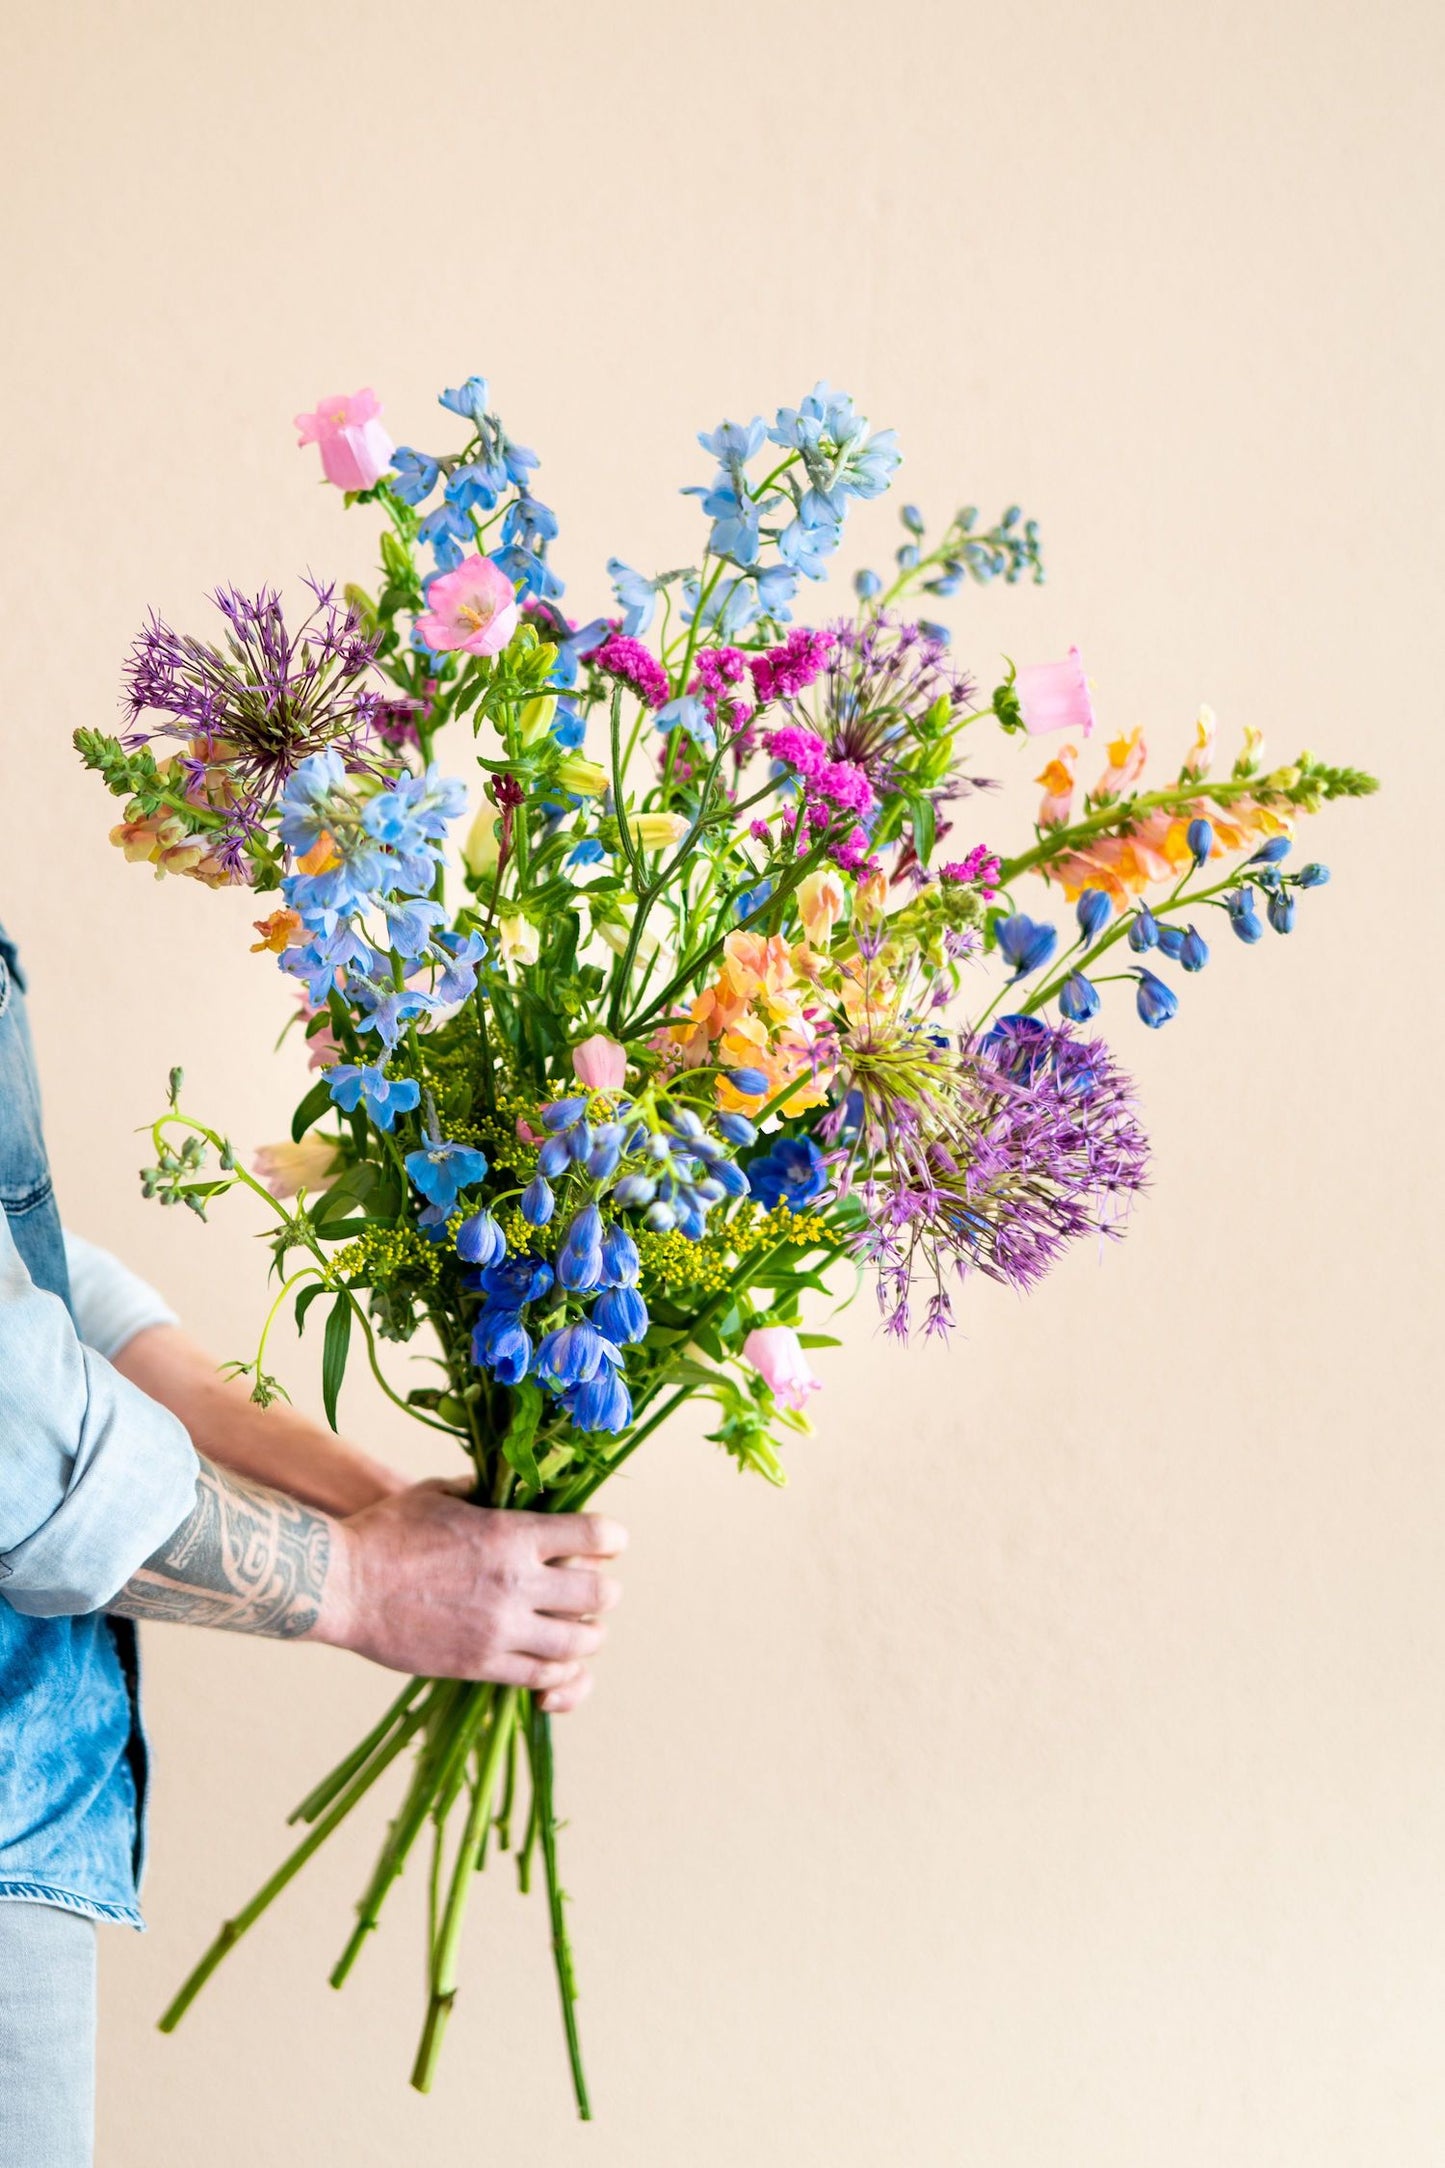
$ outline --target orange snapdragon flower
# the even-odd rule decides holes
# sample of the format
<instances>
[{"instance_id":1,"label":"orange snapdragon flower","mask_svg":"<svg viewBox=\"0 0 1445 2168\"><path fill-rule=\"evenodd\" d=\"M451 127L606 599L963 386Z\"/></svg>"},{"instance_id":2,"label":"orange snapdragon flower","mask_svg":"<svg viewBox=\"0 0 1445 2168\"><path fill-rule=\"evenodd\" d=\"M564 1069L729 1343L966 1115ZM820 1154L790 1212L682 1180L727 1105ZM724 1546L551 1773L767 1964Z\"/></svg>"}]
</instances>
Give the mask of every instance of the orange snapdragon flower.
<instances>
[{"instance_id":1,"label":"orange snapdragon flower","mask_svg":"<svg viewBox=\"0 0 1445 2168\"><path fill-rule=\"evenodd\" d=\"M1050 761L1035 780L1044 786L1045 793L1038 816L1038 826L1043 829L1065 826L1069 821L1075 787L1075 765L1079 750L1070 744Z\"/></svg>"},{"instance_id":2,"label":"orange snapdragon flower","mask_svg":"<svg viewBox=\"0 0 1445 2168\"><path fill-rule=\"evenodd\" d=\"M683 1065L696 1068L707 1062L756 1069L769 1079L769 1098L796 1080L800 1089L785 1103L790 1113L823 1102L827 1078L816 1073L816 1030L807 1004L812 994L810 975L817 966L805 943L791 945L780 935L767 936L744 928L727 936L718 978L692 1000L689 1021L667 1026L667 1038L682 1051ZM745 1111L758 1105L757 1097L741 1094L725 1075L717 1080L718 1105L732 1111Z\"/></svg>"}]
</instances>

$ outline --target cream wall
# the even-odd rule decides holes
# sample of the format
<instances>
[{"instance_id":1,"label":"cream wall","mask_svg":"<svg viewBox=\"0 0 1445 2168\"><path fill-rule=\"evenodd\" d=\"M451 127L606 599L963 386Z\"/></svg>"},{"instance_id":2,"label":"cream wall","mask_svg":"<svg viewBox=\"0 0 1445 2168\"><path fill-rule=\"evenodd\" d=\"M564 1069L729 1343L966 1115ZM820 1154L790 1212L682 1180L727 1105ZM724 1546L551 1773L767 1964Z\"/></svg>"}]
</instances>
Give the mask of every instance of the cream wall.
<instances>
[{"instance_id":1,"label":"cream wall","mask_svg":"<svg viewBox=\"0 0 1445 2168\"><path fill-rule=\"evenodd\" d=\"M564 1730L565 1845L598 2126L571 2123L541 1917L498 1883L481 1891L439 2092L424 2103L404 2085L421 1998L416 1889L408 1888L343 1998L324 1986L377 1825L343 1835L165 2042L151 2021L215 1922L277 1859L285 1810L381 1702L386 1682L348 1659L159 1630L148 1638L158 1768L149 1936L105 1938L101 2161L109 2168L471 2159L631 2167L1424 2168L1445 2158L1445 1613L1439 1407L1438 886L1441 26L1428 4L856 5L384 8L371 0L23 7L8 0L4 33L4 913L29 955L54 1154L70 1216L167 1286L220 1354L243 1352L257 1322L263 1259L241 1205L202 1228L141 1205L134 1134L179 1060L193 1101L249 1147L281 1132L299 1062L265 1052L288 1007L237 900L152 882L105 847L108 806L68 751L71 728L112 718L119 657L147 605L194 622L207 583L364 567L368 538L293 448L288 417L329 390L374 383L400 438L436 433L435 388L481 369L543 465L579 607L598 604L605 555L672 564L691 545L697 428L794 398L825 372L903 434L907 491L933 513L1018 498L1045 523L1050 585L956 604L961 652L1042 659L1079 637L1109 724L1145 723L1171 765L1202 697L1224 722L1379 768L1388 793L1321 819L1311 846L1336 868L1289 944L1222 940L1167 1033L1117 1026L1148 1103L1158 1182L1119 1252L1078 1258L1028 1305L979 1288L949 1354L885 1349L860 1305L786 1496L744 1482L684 1424L645 1455L615 1496L633 1531L627 1597L593 1705ZM352 1383L351 1427L421 1470L432 1462ZM1036 750L997 759L1023 820ZM284 1374L314 1402L314 1352L286 1350Z\"/></svg>"}]
</instances>

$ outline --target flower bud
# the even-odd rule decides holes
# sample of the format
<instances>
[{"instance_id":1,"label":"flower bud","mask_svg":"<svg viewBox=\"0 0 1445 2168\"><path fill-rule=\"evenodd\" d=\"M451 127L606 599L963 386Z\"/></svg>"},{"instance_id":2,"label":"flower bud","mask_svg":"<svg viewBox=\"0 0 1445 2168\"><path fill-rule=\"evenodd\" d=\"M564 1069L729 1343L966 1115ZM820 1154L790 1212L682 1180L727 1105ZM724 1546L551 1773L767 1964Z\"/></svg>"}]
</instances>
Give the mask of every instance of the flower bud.
<instances>
[{"instance_id":1,"label":"flower bud","mask_svg":"<svg viewBox=\"0 0 1445 2168\"><path fill-rule=\"evenodd\" d=\"M1317 862L1310 862L1305 865L1295 877L1296 885L1301 888L1311 888L1326 885L1330 878L1329 867Z\"/></svg>"},{"instance_id":2,"label":"flower bud","mask_svg":"<svg viewBox=\"0 0 1445 2168\"><path fill-rule=\"evenodd\" d=\"M474 879L481 880L494 873L500 857L499 821L496 808L488 802L481 806L466 837L462 853L465 865Z\"/></svg>"},{"instance_id":3,"label":"flower bud","mask_svg":"<svg viewBox=\"0 0 1445 2168\"><path fill-rule=\"evenodd\" d=\"M523 1217L530 1226L539 1227L546 1225L552 1217L555 1202L552 1190L545 1176L539 1172L525 1188L520 1199L519 1208Z\"/></svg>"},{"instance_id":4,"label":"flower bud","mask_svg":"<svg viewBox=\"0 0 1445 2168\"><path fill-rule=\"evenodd\" d=\"M728 1073L729 1081L742 1096L763 1098L767 1095L769 1087L767 1075L759 1070L749 1067L733 1068Z\"/></svg>"},{"instance_id":5,"label":"flower bud","mask_svg":"<svg viewBox=\"0 0 1445 2168\"><path fill-rule=\"evenodd\" d=\"M464 1262L481 1267L493 1265L505 1257L507 1245L502 1229L492 1214L483 1208L467 1218L458 1230L456 1241L457 1254Z\"/></svg>"},{"instance_id":6,"label":"flower bud","mask_svg":"<svg viewBox=\"0 0 1445 2168\"><path fill-rule=\"evenodd\" d=\"M1249 863L1261 865L1276 865L1288 855L1292 847L1292 840L1287 836L1279 835L1269 838L1253 855Z\"/></svg>"},{"instance_id":7,"label":"flower bud","mask_svg":"<svg viewBox=\"0 0 1445 2168\"><path fill-rule=\"evenodd\" d=\"M687 833L691 824L683 814L671 812L654 812L631 816L628 827L638 848L651 851L668 848L680 842Z\"/></svg>"},{"instance_id":8,"label":"flower bud","mask_svg":"<svg viewBox=\"0 0 1445 2168\"><path fill-rule=\"evenodd\" d=\"M1079 926L1086 939L1092 941L1106 926L1113 912L1112 899L1106 891L1090 887L1080 894L1075 908Z\"/></svg>"},{"instance_id":9,"label":"flower bud","mask_svg":"<svg viewBox=\"0 0 1445 2168\"><path fill-rule=\"evenodd\" d=\"M1099 991L1088 978L1078 971L1070 973L1059 993L1058 1000L1060 1012L1071 1022L1082 1023L1097 1014L1101 1005Z\"/></svg>"},{"instance_id":10,"label":"flower bud","mask_svg":"<svg viewBox=\"0 0 1445 2168\"><path fill-rule=\"evenodd\" d=\"M1199 817L1190 821L1186 834L1186 841L1196 870L1203 866L1210 856L1214 847L1215 833L1212 825L1208 819Z\"/></svg>"},{"instance_id":11,"label":"flower bud","mask_svg":"<svg viewBox=\"0 0 1445 2168\"><path fill-rule=\"evenodd\" d=\"M1209 960L1209 950L1207 944L1191 923L1180 944L1178 955L1183 968L1192 973L1202 970Z\"/></svg>"},{"instance_id":12,"label":"flower bud","mask_svg":"<svg viewBox=\"0 0 1445 2168\"><path fill-rule=\"evenodd\" d=\"M1249 889L1242 888L1230 892L1225 899L1232 929L1241 941L1251 945L1262 939L1263 927L1256 913L1254 896Z\"/></svg>"},{"instance_id":13,"label":"flower bud","mask_svg":"<svg viewBox=\"0 0 1445 2168\"><path fill-rule=\"evenodd\" d=\"M1146 952L1158 945L1160 934L1159 924L1147 905L1142 901L1137 905L1135 915L1128 928L1127 939L1130 949L1137 954Z\"/></svg>"},{"instance_id":14,"label":"flower bud","mask_svg":"<svg viewBox=\"0 0 1445 2168\"><path fill-rule=\"evenodd\" d=\"M603 767L574 751L565 755L558 765L556 772L556 781L563 790L574 796L600 796L608 787L608 776Z\"/></svg>"},{"instance_id":15,"label":"flower bud","mask_svg":"<svg viewBox=\"0 0 1445 2168\"><path fill-rule=\"evenodd\" d=\"M1141 969L1137 974L1139 982L1136 995L1136 1008L1141 1019L1150 1029L1157 1029L1176 1015L1179 1001L1170 987L1149 971Z\"/></svg>"},{"instance_id":16,"label":"flower bud","mask_svg":"<svg viewBox=\"0 0 1445 2168\"><path fill-rule=\"evenodd\" d=\"M1279 934L1287 934L1292 931L1296 913L1296 899L1289 891L1284 890L1270 898L1267 907L1267 916L1272 929Z\"/></svg>"}]
</instances>

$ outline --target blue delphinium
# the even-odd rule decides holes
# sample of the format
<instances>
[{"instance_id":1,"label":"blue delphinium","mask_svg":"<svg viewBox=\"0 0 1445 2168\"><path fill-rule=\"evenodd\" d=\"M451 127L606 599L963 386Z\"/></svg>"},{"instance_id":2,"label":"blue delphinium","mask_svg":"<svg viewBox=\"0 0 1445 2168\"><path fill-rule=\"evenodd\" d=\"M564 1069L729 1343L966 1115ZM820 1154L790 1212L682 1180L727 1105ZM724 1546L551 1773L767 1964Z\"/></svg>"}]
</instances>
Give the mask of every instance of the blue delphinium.
<instances>
[{"instance_id":1,"label":"blue delphinium","mask_svg":"<svg viewBox=\"0 0 1445 2168\"><path fill-rule=\"evenodd\" d=\"M810 1138L779 1136L766 1154L750 1163L745 1170L750 1192L767 1210L783 1204L794 1210L802 1210L824 1194L828 1186L828 1173L822 1153Z\"/></svg>"}]
</instances>

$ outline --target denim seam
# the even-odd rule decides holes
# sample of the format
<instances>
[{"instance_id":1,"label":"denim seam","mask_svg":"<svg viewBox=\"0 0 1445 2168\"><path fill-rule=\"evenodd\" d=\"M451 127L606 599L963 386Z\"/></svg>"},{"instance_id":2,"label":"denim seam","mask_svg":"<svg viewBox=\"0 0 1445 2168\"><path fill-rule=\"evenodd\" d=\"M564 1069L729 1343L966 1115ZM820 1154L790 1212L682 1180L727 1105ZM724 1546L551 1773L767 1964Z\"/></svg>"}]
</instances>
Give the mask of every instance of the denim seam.
<instances>
[{"instance_id":1,"label":"denim seam","mask_svg":"<svg viewBox=\"0 0 1445 2168\"><path fill-rule=\"evenodd\" d=\"M138 1911L133 1908L85 1898L74 1892L55 1885L20 1879L0 1880L0 1902L15 1901L41 1903L99 1921L127 1925L144 1932L144 1923Z\"/></svg>"}]
</instances>

